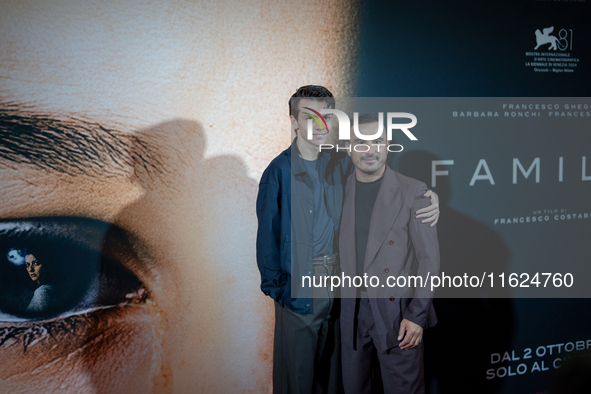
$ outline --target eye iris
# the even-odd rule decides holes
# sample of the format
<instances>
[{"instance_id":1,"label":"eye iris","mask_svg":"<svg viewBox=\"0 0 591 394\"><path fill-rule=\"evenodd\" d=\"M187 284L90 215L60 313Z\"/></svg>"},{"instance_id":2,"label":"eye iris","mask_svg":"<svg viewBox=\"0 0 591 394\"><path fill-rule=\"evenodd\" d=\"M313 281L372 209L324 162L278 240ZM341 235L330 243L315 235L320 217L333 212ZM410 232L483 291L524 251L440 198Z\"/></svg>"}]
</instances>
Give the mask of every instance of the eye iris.
<instances>
[{"instance_id":1,"label":"eye iris","mask_svg":"<svg viewBox=\"0 0 591 394\"><path fill-rule=\"evenodd\" d=\"M106 232L112 232L108 225L103 222L100 231L87 231L84 236L98 239L78 241L74 238L77 231L66 231L67 237L57 236L49 231L22 231L23 226L15 225L12 232L5 224L0 232L0 297L0 320L7 320L6 315L19 319L45 319L61 315L79 312L99 307L129 303L143 302L147 296L147 291L136 277L119 263L105 257L101 252L109 247ZM78 227L82 225L95 226L95 221L79 219L71 219ZM27 260L25 264L16 264L15 249ZM63 228L68 226L68 219L57 221Z\"/></svg>"}]
</instances>

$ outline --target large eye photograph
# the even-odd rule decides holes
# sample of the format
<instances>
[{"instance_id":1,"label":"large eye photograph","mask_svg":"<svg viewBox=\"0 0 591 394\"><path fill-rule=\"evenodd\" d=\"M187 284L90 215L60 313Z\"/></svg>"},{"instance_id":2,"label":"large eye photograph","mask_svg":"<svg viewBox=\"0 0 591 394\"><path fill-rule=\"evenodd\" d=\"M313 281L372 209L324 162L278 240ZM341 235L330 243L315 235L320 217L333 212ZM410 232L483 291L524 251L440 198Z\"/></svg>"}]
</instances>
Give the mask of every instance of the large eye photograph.
<instances>
[{"instance_id":1,"label":"large eye photograph","mask_svg":"<svg viewBox=\"0 0 591 394\"><path fill-rule=\"evenodd\" d=\"M58 217L54 218L31 218L23 220L5 220L0 223L0 346L2 353L0 364L1 392L20 392L25 381L45 384L48 389L60 391L59 387L67 387L73 380L79 382L78 392L125 392L132 388L142 387L148 391L155 385L149 380L158 364L159 318L147 287L137 276L141 263L126 232L118 227L97 220L81 218ZM101 378L109 368L117 368L125 373L121 380Z\"/></svg>"}]
</instances>

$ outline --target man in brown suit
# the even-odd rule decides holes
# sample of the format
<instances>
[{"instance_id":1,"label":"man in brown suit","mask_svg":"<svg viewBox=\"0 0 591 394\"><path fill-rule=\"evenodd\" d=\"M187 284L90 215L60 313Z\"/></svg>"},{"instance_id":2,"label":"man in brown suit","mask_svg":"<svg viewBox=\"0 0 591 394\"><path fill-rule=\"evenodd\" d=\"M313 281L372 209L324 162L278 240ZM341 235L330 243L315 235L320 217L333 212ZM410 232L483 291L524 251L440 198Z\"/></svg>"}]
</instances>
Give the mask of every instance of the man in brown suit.
<instances>
[{"instance_id":1,"label":"man in brown suit","mask_svg":"<svg viewBox=\"0 0 591 394\"><path fill-rule=\"evenodd\" d=\"M427 189L425 184L391 170L386 164L388 142L384 135L372 141L360 140L353 134L348 147L356 171L348 179L344 201L339 240L342 277L367 276L362 286L344 284L342 289L341 320L343 373L345 393L368 393L376 391L375 383L372 391L372 370L378 367L371 364L377 354L385 393L424 393L423 354L422 336L424 328L435 325L436 318L432 305L432 296L426 277L439 274L439 250L436 227L423 226L414 217L414 212L430 203L423 195ZM374 135L378 129L378 118L370 115L361 115L359 119L359 130L362 134Z\"/></svg>"}]
</instances>

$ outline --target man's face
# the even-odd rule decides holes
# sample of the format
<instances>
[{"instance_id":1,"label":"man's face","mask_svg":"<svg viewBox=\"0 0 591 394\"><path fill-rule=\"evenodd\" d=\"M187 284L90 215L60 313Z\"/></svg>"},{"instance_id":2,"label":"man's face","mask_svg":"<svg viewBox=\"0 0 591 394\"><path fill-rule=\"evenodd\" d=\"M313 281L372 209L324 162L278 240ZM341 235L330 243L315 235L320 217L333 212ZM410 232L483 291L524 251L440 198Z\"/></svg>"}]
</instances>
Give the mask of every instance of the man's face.
<instances>
[{"instance_id":1,"label":"man's face","mask_svg":"<svg viewBox=\"0 0 591 394\"><path fill-rule=\"evenodd\" d=\"M357 138L352 128L351 130L351 152L348 152L357 171L369 176L377 175L381 175L385 168L388 151L387 150L388 141L382 136L374 140L367 141ZM361 124L360 123L359 128L360 133L366 135L374 135L378 129L378 122Z\"/></svg>"},{"instance_id":2,"label":"man's face","mask_svg":"<svg viewBox=\"0 0 591 394\"><path fill-rule=\"evenodd\" d=\"M327 103L323 101L319 101L307 99L302 99L299 103L299 110L297 120L292 114L291 118L292 122L292 127L296 130L298 138L301 138L307 141L314 146L319 146L325 143L329 137L330 131L332 126L331 122L332 118L331 114L323 115L326 125L323 121L317 114L310 110L310 108L319 113L323 109L327 109ZM309 139L308 130L309 121L311 121L312 129L312 137Z\"/></svg>"},{"instance_id":3,"label":"man's face","mask_svg":"<svg viewBox=\"0 0 591 394\"><path fill-rule=\"evenodd\" d=\"M79 290L85 309L67 309L47 320L29 320L0 309L0 332L11 334L0 345L0 392L84 393L267 392L271 377L273 301L262 295L255 260L254 210L258 180L265 167L291 142L284 104L296 88L311 81L347 92L332 75L346 75L347 70L335 63L347 49L334 44L334 49L313 54L292 44L310 36L333 43L338 26L350 26L343 10L352 6L338 2L319 6L312 15L298 12L302 4L250 0L238 3L233 0L165 3L158 1L88 3L50 0L41 4L34 1L4 2L0 7L0 196L0 256L0 284L25 298L25 284L8 282L8 249L20 247L55 248L51 272L62 264L61 256L68 256L87 268L88 286ZM92 270L91 257L100 252L99 269ZM294 57L308 60L304 71ZM287 33L285 26L305 26ZM254 96L256 107L243 105ZM129 292L120 293L122 281ZM315 101L307 104L319 110Z\"/></svg>"}]
</instances>

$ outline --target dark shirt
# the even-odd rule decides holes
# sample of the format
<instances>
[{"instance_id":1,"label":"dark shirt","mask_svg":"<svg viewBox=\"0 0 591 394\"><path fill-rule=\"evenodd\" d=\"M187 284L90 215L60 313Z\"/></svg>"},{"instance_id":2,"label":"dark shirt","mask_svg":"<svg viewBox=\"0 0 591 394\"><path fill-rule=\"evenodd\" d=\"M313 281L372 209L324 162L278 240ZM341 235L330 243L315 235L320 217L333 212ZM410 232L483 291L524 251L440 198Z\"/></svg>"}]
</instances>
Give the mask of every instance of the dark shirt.
<instances>
[{"instance_id":1,"label":"dark shirt","mask_svg":"<svg viewBox=\"0 0 591 394\"><path fill-rule=\"evenodd\" d=\"M316 160L310 161L302 159L302 163L309 177L311 178L313 187L313 204L314 208L313 233L313 243L314 257L333 254L333 242L335 232L333 222L328 213L325 198L325 190L323 182L320 181L319 173L320 169L320 161Z\"/></svg>"},{"instance_id":2,"label":"dark shirt","mask_svg":"<svg viewBox=\"0 0 591 394\"><path fill-rule=\"evenodd\" d=\"M372 213L382 180L381 178L373 182L367 183L356 181L355 210L356 249L357 251L357 276L363 276L364 272L364 266L366 250Z\"/></svg>"},{"instance_id":3,"label":"dark shirt","mask_svg":"<svg viewBox=\"0 0 591 394\"><path fill-rule=\"evenodd\" d=\"M297 150L294 139L291 146L274 159L263 173L259 186L256 207L258 222L256 249L257 263L261 276L261 290L280 304L288 307L296 313L311 313L311 288L301 286L301 277L312 274L314 251L314 220L315 214L313 181L306 171ZM344 193L344 183L354 167L345 152L322 152L318 158L319 174L322 174L326 210L332 222L334 234L339 229ZM338 249L335 236L333 242L334 251Z\"/></svg>"}]
</instances>

